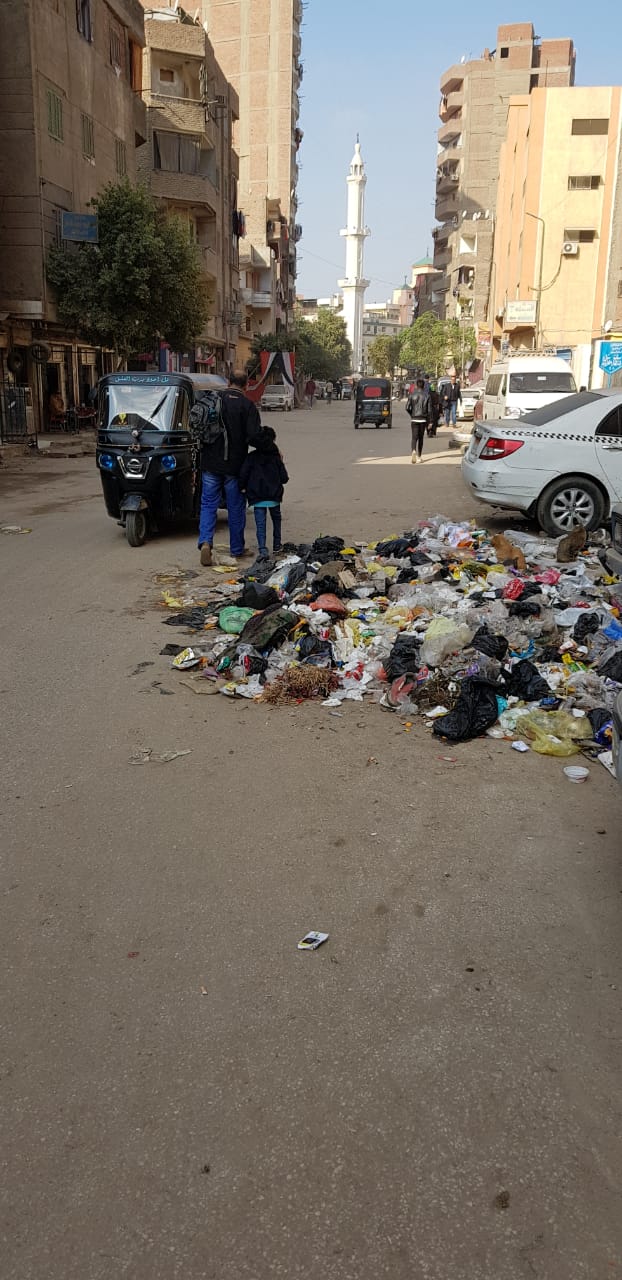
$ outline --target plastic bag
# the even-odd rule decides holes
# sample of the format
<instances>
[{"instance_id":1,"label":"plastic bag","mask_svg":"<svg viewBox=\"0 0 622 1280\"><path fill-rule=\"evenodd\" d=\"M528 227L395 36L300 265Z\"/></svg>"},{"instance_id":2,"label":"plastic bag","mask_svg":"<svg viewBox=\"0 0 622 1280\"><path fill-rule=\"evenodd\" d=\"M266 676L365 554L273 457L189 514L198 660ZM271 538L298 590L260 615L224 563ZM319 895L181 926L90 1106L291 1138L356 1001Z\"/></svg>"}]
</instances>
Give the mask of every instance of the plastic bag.
<instances>
[{"instance_id":1,"label":"plastic bag","mask_svg":"<svg viewBox=\"0 0 622 1280\"><path fill-rule=\"evenodd\" d=\"M583 644L588 636L594 634L599 630L600 624L600 615L598 611L590 610L584 610L578 619L573 629L573 638L579 644ZM622 627L620 630L620 636L622 639Z\"/></svg>"},{"instance_id":2,"label":"plastic bag","mask_svg":"<svg viewBox=\"0 0 622 1280\"><path fill-rule=\"evenodd\" d=\"M547 696L551 693L550 686L534 665L529 660L525 659L516 663L506 680L506 691L511 696L516 696L525 701L536 701Z\"/></svg>"},{"instance_id":3,"label":"plastic bag","mask_svg":"<svg viewBox=\"0 0 622 1280\"><path fill-rule=\"evenodd\" d=\"M585 737L584 716L579 721L566 711L546 711L535 708L520 720L520 732L529 742L533 750L540 754L566 757L578 753L580 749L576 739Z\"/></svg>"},{"instance_id":4,"label":"plastic bag","mask_svg":"<svg viewBox=\"0 0 622 1280\"><path fill-rule=\"evenodd\" d=\"M267 579L267 585L282 593L289 594L306 576L306 564L301 560L293 557L289 557L280 563Z\"/></svg>"},{"instance_id":5,"label":"plastic bag","mask_svg":"<svg viewBox=\"0 0 622 1280\"><path fill-rule=\"evenodd\" d=\"M622 648L611 654L602 665L599 666L599 674L604 677L614 680L618 683L622 683Z\"/></svg>"},{"instance_id":6,"label":"plastic bag","mask_svg":"<svg viewBox=\"0 0 622 1280\"><path fill-rule=\"evenodd\" d=\"M250 608L246 608L235 606L227 606L220 611L218 618L218 624L220 629L229 634L239 634L244 628L246 624L254 615L255 611Z\"/></svg>"},{"instance_id":7,"label":"plastic bag","mask_svg":"<svg viewBox=\"0 0 622 1280\"><path fill-rule=\"evenodd\" d=\"M493 635L485 624L476 631L471 642L472 647L487 656L501 660L505 657L508 649L508 641L503 635Z\"/></svg>"},{"instance_id":8,"label":"plastic bag","mask_svg":"<svg viewBox=\"0 0 622 1280\"><path fill-rule=\"evenodd\" d=\"M407 673L416 673L419 669L419 638L413 634L403 633L397 637L385 664L386 677L391 681Z\"/></svg>"},{"instance_id":9,"label":"plastic bag","mask_svg":"<svg viewBox=\"0 0 622 1280\"><path fill-rule=\"evenodd\" d=\"M453 710L434 722L433 732L436 736L444 737L457 742L466 741L481 735L496 722L498 715L497 690L490 682L474 677L469 677L462 681L460 694Z\"/></svg>"},{"instance_id":10,"label":"plastic bag","mask_svg":"<svg viewBox=\"0 0 622 1280\"><path fill-rule=\"evenodd\" d=\"M441 616L433 619L426 631L421 651L421 661L424 665L436 667L440 666L444 658L470 644L473 636L473 630L465 624L458 624L453 620Z\"/></svg>"},{"instance_id":11,"label":"plastic bag","mask_svg":"<svg viewBox=\"0 0 622 1280\"><path fill-rule=\"evenodd\" d=\"M261 583L253 581L249 581L244 583L242 594L238 602L240 606L256 610L262 610L278 603L279 597L277 591L273 588Z\"/></svg>"}]
</instances>

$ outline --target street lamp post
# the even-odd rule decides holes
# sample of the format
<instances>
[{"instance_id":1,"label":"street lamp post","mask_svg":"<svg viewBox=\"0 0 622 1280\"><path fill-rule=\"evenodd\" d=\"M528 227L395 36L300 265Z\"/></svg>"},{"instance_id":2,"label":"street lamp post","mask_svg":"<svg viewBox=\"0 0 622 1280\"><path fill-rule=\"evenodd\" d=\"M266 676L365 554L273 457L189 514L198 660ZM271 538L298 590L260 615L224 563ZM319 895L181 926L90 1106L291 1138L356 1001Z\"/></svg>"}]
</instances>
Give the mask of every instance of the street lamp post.
<instances>
[{"instance_id":1,"label":"street lamp post","mask_svg":"<svg viewBox=\"0 0 622 1280\"><path fill-rule=\"evenodd\" d=\"M525 217L529 217L535 220L541 224L542 230L540 245L539 267L537 293L536 306L537 304L536 321L536 343L539 348L541 341L541 301L545 237L546 227L546 223L543 218L528 211L525 211ZM530 286L530 291L536 292L535 288Z\"/></svg>"}]
</instances>

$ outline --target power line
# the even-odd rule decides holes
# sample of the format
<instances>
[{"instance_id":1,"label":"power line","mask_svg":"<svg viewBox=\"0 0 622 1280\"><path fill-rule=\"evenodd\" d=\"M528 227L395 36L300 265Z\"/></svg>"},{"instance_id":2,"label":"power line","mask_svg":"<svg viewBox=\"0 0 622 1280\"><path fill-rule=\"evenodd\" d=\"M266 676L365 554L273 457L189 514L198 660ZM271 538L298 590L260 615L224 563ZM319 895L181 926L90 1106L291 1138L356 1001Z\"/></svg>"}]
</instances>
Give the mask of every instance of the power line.
<instances>
[{"instance_id":1,"label":"power line","mask_svg":"<svg viewBox=\"0 0 622 1280\"><path fill-rule=\"evenodd\" d=\"M343 264L337 264L305 248L300 252L299 256L302 260L306 254L324 263L333 267L340 272L343 268ZM382 283L393 289L397 287L394 282L390 282L381 278L375 277L370 277L370 283Z\"/></svg>"}]
</instances>

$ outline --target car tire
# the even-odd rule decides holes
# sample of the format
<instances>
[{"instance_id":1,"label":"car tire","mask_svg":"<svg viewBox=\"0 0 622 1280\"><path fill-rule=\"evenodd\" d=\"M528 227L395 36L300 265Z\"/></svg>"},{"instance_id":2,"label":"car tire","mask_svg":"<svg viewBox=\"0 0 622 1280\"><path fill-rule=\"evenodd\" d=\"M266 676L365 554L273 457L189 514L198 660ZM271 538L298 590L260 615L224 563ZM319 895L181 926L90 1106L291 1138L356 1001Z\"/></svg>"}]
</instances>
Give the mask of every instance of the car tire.
<instances>
[{"instance_id":1,"label":"car tire","mask_svg":"<svg viewBox=\"0 0 622 1280\"><path fill-rule=\"evenodd\" d=\"M577 524L582 525L589 531L596 529L604 523L607 506L605 498L598 485L583 476L569 475L559 479L547 487L538 500L536 507L536 516L539 524L550 537L559 538L570 532Z\"/></svg>"},{"instance_id":2,"label":"car tire","mask_svg":"<svg viewBox=\"0 0 622 1280\"><path fill-rule=\"evenodd\" d=\"M132 547L139 547L143 545L145 541L147 532L147 524L146 515L143 510L127 512L125 526L125 533L128 544Z\"/></svg>"}]
</instances>

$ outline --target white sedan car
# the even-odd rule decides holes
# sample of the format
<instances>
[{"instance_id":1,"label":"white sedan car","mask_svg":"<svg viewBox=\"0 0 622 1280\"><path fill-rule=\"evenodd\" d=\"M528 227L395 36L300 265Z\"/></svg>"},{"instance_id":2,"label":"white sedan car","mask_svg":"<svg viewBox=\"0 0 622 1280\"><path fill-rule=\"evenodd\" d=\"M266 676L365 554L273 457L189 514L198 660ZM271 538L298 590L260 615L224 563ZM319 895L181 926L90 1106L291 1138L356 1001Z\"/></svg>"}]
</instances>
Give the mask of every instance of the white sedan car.
<instances>
[{"instance_id":1,"label":"white sedan car","mask_svg":"<svg viewBox=\"0 0 622 1280\"><path fill-rule=\"evenodd\" d=\"M515 509L535 517L549 536L558 537L580 524L591 530L603 524L615 503L622 501L622 392L591 391L568 396L518 419L476 423L462 463L463 476L472 497L494 507Z\"/></svg>"}]
</instances>

